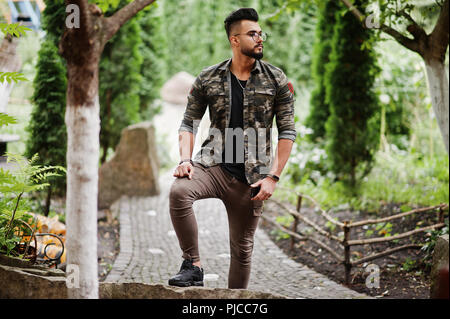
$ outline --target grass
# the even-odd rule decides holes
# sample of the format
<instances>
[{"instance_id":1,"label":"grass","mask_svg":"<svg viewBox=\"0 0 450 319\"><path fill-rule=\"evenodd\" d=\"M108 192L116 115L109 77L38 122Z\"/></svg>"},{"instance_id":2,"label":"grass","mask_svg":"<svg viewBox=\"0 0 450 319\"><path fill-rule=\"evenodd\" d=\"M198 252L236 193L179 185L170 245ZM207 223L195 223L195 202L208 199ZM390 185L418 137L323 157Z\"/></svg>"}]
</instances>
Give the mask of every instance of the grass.
<instances>
[{"instance_id":1,"label":"grass","mask_svg":"<svg viewBox=\"0 0 450 319\"><path fill-rule=\"evenodd\" d=\"M282 185L313 197L325 209L342 209L363 210L371 212L377 212L383 204L398 204L403 212L418 206L431 206L449 202L449 158L444 145L440 131L435 119L431 108L425 109L415 110L415 120L412 124L412 133L407 150L400 150L393 145L384 150L380 150L376 153L374 166L369 175L364 178L358 191L358 196L352 196L341 182L333 183L325 176L319 178L316 186L307 178L306 174L301 182L294 185L287 178L282 178ZM285 192L280 190L274 194L276 198L296 203L296 197L294 193ZM303 154L314 153L315 149L311 150L311 146L302 142ZM300 165L294 163L296 154L292 154L293 158L287 165ZM302 167L298 166L297 170L303 171ZM311 204L305 201L306 206Z\"/></svg>"},{"instance_id":2,"label":"grass","mask_svg":"<svg viewBox=\"0 0 450 319\"><path fill-rule=\"evenodd\" d=\"M407 206L417 205L426 206L434 205L448 201L449 195L449 182L448 157L418 157L413 154L393 154L379 153L377 159L377 163L375 168L364 185L362 191L363 196L362 200L369 202L386 202L401 203Z\"/></svg>"},{"instance_id":3,"label":"grass","mask_svg":"<svg viewBox=\"0 0 450 319\"><path fill-rule=\"evenodd\" d=\"M418 206L431 206L443 203L448 203L449 195L449 163L447 155L433 157L429 156L420 157L416 154L392 152L388 153L379 151L376 156L376 162L371 172L364 180L358 190L358 196L353 197L341 182L333 183L327 178L322 178L317 186L307 179L294 186L287 181L281 185L313 197L325 210L332 209L340 209L363 210L371 212L377 212L383 204L394 203L400 205L403 212ZM275 197L282 200L288 200L296 204L296 197L294 193L280 191L275 193Z\"/></svg>"}]
</instances>

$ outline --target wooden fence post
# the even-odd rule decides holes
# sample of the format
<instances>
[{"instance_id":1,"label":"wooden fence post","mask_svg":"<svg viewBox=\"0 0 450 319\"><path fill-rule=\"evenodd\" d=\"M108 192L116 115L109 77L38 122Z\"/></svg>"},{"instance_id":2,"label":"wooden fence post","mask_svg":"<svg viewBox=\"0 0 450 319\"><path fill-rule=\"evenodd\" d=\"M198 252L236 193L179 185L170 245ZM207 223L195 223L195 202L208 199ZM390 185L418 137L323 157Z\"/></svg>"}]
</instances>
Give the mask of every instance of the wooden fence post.
<instances>
[{"instance_id":1,"label":"wooden fence post","mask_svg":"<svg viewBox=\"0 0 450 319\"><path fill-rule=\"evenodd\" d=\"M294 232L298 231L297 230L299 219L297 216L292 216L294 217L294 221L292 227L292 231ZM298 195L297 206L297 212L300 213L302 200L302 196L300 195ZM290 246L289 250L292 251L294 247L295 241L295 239L292 235L291 237Z\"/></svg>"},{"instance_id":2,"label":"wooden fence post","mask_svg":"<svg viewBox=\"0 0 450 319\"><path fill-rule=\"evenodd\" d=\"M442 206L439 207L438 218L438 223L444 223L444 212Z\"/></svg>"},{"instance_id":3,"label":"wooden fence post","mask_svg":"<svg viewBox=\"0 0 450 319\"><path fill-rule=\"evenodd\" d=\"M348 221L344 221L344 228L343 226L344 234L344 239L342 245L343 243L344 249L344 256L345 276L345 282L348 286L350 283L350 277L352 265L351 266L350 253L350 246L348 243L350 235L350 227L348 227Z\"/></svg>"}]
</instances>

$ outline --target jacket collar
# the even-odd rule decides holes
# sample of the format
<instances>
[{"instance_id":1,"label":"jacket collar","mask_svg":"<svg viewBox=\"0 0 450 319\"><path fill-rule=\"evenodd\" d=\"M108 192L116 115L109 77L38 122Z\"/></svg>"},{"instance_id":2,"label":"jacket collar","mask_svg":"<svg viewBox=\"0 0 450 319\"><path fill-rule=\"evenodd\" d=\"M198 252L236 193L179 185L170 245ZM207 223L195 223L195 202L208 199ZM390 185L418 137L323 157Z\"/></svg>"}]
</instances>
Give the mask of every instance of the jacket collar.
<instances>
[{"instance_id":1,"label":"jacket collar","mask_svg":"<svg viewBox=\"0 0 450 319\"><path fill-rule=\"evenodd\" d=\"M231 58L227 60L219 67L219 69L224 71L229 70L229 68L231 65L232 60ZM251 73L253 73L257 71L258 73L261 72L261 61L259 60L255 60L255 63L252 70L251 69Z\"/></svg>"}]
</instances>

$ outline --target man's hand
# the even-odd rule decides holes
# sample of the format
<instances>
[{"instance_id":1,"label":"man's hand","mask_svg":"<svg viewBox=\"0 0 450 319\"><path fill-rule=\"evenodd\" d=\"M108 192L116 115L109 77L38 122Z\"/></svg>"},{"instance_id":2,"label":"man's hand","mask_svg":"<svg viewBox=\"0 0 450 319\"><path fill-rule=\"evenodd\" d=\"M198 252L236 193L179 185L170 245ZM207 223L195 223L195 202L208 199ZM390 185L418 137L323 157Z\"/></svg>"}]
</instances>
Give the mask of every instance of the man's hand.
<instances>
[{"instance_id":1,"label":"man's hand","mask_svg":"<svg viewBox=\"0 0 450 319\"><path fill-rule=\"evenodd\" d=\"M255 183L250 185L252 187L256 187L261 186L261 188L257 195L250 200L266 200L271 197L276 187L277 182L273 179L269 177L263 178L265 179L260 180Z\"/></svg>"},{"instance_id":2,"label":"man's hand","mask_svg":"<svg viewBox=\"0 0 450 319\"><path fill-rule=\"evenodd\" d=\"M177 166L177 167L174 172L173 176L176 177L180 178L186 176L188 176L188 179L192 179L193 173L194 173L194 169L193 165L189 162L184 162Z\"/></svg>"}]
</instances>

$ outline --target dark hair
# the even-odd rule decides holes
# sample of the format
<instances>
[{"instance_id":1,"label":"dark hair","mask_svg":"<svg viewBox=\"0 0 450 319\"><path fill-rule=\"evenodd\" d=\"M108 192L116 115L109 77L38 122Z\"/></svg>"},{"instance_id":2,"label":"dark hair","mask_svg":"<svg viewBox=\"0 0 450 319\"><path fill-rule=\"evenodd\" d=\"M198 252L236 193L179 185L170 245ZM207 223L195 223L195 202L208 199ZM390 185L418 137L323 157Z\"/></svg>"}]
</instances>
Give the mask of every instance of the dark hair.
<instances>
[{"instance_id":1,"label":"dark hair","mask_svg":"<svg viewBox=\"0 0 450 319\"><path fill-rule=\"evenodd\" d=\"M230 30L232 26L236 23L240 22L242 20L249 20L257 22L259 17L258 18L258 14L255 9L251 8L241 8L232 12L228 15L224 21L226 33L228 38L230 35Z\"/></svg>"}]
</instances>

